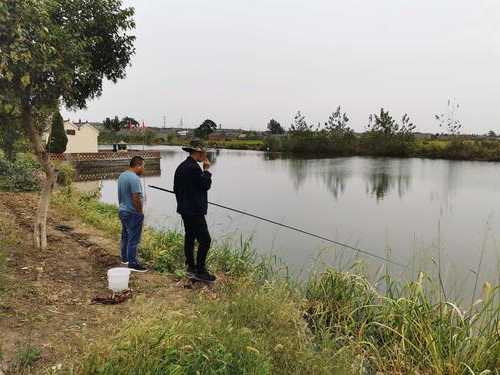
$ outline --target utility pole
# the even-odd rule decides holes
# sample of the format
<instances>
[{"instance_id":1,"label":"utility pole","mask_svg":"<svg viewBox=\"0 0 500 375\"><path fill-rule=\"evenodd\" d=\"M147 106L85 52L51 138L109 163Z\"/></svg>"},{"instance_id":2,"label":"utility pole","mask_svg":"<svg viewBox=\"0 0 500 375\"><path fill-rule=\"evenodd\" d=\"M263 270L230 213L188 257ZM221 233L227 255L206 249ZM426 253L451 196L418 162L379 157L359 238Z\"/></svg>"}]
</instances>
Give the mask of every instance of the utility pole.
<instances>
[{"instance_id":1,"label":"utility pole","mask_svg":"<svg viewBox=\"0 0 500 375\"><path fill-rule=\"evenodd\" d=\"M163 128L166 128L166 113L163 117Z\"/></svg>"}]
</instances>

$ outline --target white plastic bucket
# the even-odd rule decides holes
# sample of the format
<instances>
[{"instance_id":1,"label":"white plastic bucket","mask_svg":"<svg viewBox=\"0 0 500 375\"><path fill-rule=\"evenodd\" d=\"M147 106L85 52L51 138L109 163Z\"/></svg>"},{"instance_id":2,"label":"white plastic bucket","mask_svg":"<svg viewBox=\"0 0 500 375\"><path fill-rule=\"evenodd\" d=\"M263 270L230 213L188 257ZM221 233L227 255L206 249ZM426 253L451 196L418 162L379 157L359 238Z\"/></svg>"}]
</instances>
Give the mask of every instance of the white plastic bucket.
<instances>
[{"instance_id":1,"label":"white plastic bucket","mask_svg":"<svg viewBox=\"0 0 500 375\"><path fill-rule=\"evenodd\" d=\"M130 273L130 269L122 267L113 268L109 269L107 273L108 277L108 287L114 292L119 292L128 289L128 285Z\"/></svg>"}]
</instances>

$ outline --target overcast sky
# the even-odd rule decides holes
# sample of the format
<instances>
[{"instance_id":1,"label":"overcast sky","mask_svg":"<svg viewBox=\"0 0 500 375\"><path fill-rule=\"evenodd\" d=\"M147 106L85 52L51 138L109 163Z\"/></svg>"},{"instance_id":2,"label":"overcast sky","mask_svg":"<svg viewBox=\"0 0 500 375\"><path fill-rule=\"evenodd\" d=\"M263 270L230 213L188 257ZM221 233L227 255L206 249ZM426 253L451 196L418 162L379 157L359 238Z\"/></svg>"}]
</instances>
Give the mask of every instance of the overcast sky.
<instances>
[{"instance_id":1,"label":"overcast sky","mask_svg":"<svg viewBox=\"0 0 500 375\"><path fill-rule=\"evenodd\" d=\"M481 133L491 129L500 132L500 1L496 0L243 0L127 0L126 4L136 8L136 52L126 79L116 84L106 83L102 97L89 103L86 111L64 113L64 117L101 122L106 117L131 115L151 126L163 126L163 115L167 117L167 126L177 126L182 116L185 127L197 126L207 117L227 128L264 129L270 118L275 118L285 126L289 126L297 110L301 110L311 123L324 122L339 104L350 114L352 126L357 130L364 130L368 115L383 107L399 118L407 111L419 130L435 132L439 129L432 115L445 111L448 98L455 98L461 107L458 116L463 122L465 132Z\"/></svg>"}]
</instances>

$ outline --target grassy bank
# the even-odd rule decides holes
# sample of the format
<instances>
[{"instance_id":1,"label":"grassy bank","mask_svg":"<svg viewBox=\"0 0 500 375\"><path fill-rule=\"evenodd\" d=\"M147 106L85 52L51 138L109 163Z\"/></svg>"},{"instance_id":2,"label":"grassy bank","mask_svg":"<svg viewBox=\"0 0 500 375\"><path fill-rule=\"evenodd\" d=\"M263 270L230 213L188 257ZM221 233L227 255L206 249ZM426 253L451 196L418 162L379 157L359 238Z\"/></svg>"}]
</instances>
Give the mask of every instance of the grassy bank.
<instances>
[{"instance_id":1,"label":"grassy bank","mask_svg":"<svg viewBox=\"0 0 500 375\"><path fill-rule=\"evenodd\" d=\"M330 270L312 275L308 282L297 283L271 261L257 256L244 242L239 248L217 247L210 253L209 266L220 276L213 291L194 293L192 312L180 314L145 303L143 313L124 325L116 337L102 338L89 349L89 354L78 363L78 369L85 374L333 374L419 373L424 374L478 374L497 373L500 366L500 288L485 284L481 298L471 306L457 306L449 301L434 301L430 296L435 294L434 283L421 273L418 280L400 283L386 279L387 291L383 296L371 286L363 275ZM97 202L96 197L65 190L54 197L53 203L86 222L104 230L117 240L120 228L115 207ZM140 250L141 256L157 271L182 275L182 234L146 229Z\"/></svg>"}]
</instances>

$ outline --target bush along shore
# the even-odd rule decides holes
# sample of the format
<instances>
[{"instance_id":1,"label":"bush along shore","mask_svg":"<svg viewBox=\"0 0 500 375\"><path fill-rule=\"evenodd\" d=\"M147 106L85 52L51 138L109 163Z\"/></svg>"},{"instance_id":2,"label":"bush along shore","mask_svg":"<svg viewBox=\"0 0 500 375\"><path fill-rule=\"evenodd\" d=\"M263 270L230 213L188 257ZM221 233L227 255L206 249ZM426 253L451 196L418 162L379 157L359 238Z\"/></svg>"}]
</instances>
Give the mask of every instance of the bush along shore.
<instances>
[{"instance_id":1,"label":"bush along shore","mask_svg":"<svg viewBox=\"0 0 500 375\"><path fill-rule=\"evenodd\" d=\"M411 374L498 374L500 366L500 288L485 283L479 299L469 306L459 306L451 301L430 297L439 294L426 274L420 274L416 280L398 283L385 276L386 291L382 294L373 287L362 274L339 272L333 269L311 275L309 281L299 282L288 277L285 268L269 259L258 257L246 242L239 247L217 246L210 252L209 265L220 278L214 286L217 299L204 292L195 293L192 311L184 313L174 312L145 303L143 313L129 320L115 337L99 338L77 365L78 371L87 374L383 374L388 373ZM67 187L54 196L53 203L118 240L120 227L116 207L98 202L96 195L78 193ZM183 275L182 235L174 231L161 232L146 227L140 249L142 257L155 271Z\"/></svg>"}]
</instances>

